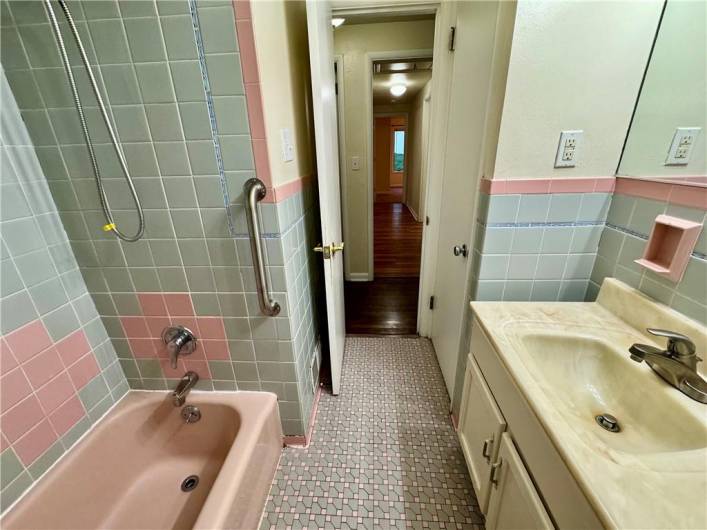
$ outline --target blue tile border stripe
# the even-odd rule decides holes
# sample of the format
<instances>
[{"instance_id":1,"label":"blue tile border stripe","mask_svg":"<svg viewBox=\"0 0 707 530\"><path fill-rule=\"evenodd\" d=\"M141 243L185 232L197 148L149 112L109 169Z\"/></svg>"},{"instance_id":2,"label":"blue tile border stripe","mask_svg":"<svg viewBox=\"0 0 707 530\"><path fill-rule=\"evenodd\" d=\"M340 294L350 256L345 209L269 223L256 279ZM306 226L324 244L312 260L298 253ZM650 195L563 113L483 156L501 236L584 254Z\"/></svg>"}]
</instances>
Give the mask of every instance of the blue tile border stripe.
<instances>
[{"instance_id":1,"label":"blue tile border stripe","mask_svg":"<svg viewBox=\"0 0 707 530\"><path fill-rule=\"evenodd\" d=\"M188 3L191 16L203 86L207 104L211 134L218 170L220 184L229 227L229 231L233 237L238 237L235 233L234 224L229 206L230 202L221 148L220 143L212 93L207 69L205 52L196 3L196 0L188 0Z\"/></svg>"}]
</instances>

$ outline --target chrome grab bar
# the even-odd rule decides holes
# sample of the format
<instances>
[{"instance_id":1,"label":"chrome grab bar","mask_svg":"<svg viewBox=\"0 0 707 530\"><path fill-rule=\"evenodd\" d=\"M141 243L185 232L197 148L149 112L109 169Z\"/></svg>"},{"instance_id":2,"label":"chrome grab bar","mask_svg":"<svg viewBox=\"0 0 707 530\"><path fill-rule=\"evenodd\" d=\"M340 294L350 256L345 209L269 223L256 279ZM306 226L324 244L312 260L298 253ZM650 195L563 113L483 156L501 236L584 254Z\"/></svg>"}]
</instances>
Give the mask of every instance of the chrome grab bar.
<instances>
[{"instance_id":1,"label":"chrome grab bar","mask_svg":"<svg viewBox=\"0 0 707 530\"><path fill-rule=\"evenodd\" d=\"M257 178L251 178L244 183L244 194L246 202L246 212L252 257L256 280L260 308L263 314L270 316L275 316L279 314L281 308L278 302L274 301L270 296L264 262L260 230L258 219L257 203L266 197L266 188L262 181Z\"/></svg>"}]
</instances>

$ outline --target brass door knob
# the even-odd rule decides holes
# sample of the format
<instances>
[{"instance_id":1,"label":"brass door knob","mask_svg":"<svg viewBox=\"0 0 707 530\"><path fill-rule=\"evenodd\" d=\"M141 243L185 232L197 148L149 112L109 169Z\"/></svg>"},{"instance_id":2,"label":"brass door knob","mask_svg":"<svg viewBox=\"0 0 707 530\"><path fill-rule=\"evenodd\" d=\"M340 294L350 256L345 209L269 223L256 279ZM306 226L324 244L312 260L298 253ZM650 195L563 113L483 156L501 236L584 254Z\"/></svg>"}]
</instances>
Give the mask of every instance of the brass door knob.
<instances>
[{"instance_id":1,"label":"brass door knob","mask_svg":"<svg viewBox=\"0 0 707 530\"><path fill-rule=\"evenodd\" d=\"M332 255L333 255L338 251L343 251L344 247L344 243L343 242L339 244L330 243L329 245L317 245L312 249L316 252L323 253L325 259L330 259Z\"/></svg>"}]
</instances>

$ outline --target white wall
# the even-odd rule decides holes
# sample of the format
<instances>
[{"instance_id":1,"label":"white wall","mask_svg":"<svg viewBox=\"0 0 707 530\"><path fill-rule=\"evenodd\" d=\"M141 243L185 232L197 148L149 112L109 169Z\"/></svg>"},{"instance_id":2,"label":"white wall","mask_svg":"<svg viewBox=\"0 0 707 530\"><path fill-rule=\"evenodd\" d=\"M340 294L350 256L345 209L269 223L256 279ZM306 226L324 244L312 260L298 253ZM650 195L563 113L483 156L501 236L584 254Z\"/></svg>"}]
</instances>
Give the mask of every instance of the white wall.
<instances>
[{"instance_id":1,"label":"white wall","mask_svg":"<svg viewBox=\"0 0 707 530\"><path fill-rule=\"evenodd\" d=\"M518 3L514 33L493 178L506 179L537 178L558 178L614 175L658 21L662 4L662 0L622 1L600 1L570 0L566 1L534 0ZM554 169L554 160L561 130L584 129L584 142L577 167Z\"/></svg>"},{"instance_id":2,"label":"white wall","mask_svg":"<svg viewBox=\"0 0 707 530\"><path fill-rule=\"evenodd\" d=\"M415 218L419 221L424 217L423 202L424 185L426 180L426 170L429 124L429 102L424 100L430 96L431 90L431 81L428 81L416 96L409 115L408 136L407 170L406 193L405 201Z\"/></svg>"},{"instance_id":3,"label":"white wall","mask_svg":"<svg viewBox=\"0 0 707 530\"><path fill-rule=\"evenodd\" d=\"M634 176L706 175L705 146L707 142L706 120L707 114L707 96L705 47L707 42L707 4L703 1L668 1L658 37L618 174ZM676 127L702 127L702 132L693 149L690 161L687 166L665 166L664 162Z\"/></svg>"},{"instance_id":4,"label":"white wall","mask_svg":"<svg viewBox=\"0 0 707 530\"><path fill-rule=\"evenodd\" d=\"M311 109L311 84L309 64L308 39L305 4L302 0L251 1L253 29L260 79L266 135L273 187L296 179L311 175L313 171L313 130L310 117ZM290 129L295 147L295 159L285 163L282 158L280 131L283 127Z\"/></svg>"},{"instance_id":5,"label":"white wall","mask_svg":"<svg viewBox=\"0 0 707 530\"><path fill-rule=\"evenodd\" d=\"M421 20L417 21L345 25L336 29L334 35L334 53L343 57L343 79L345 145L341 146L346 164L341 177L347 203L343 208L344 222L344 238L348 251L346 255L346 277L365 275L374 272L369 269L369 234L367 227L368 216L373 214L369 206L368 127L369 98L370 87L366 86L368 64L365 55L370 52L399 51L432 49L434 37L434 20ZM360 170L351 170L351 156L358 156L360 160Z\"/></svg>"}]
</instances>

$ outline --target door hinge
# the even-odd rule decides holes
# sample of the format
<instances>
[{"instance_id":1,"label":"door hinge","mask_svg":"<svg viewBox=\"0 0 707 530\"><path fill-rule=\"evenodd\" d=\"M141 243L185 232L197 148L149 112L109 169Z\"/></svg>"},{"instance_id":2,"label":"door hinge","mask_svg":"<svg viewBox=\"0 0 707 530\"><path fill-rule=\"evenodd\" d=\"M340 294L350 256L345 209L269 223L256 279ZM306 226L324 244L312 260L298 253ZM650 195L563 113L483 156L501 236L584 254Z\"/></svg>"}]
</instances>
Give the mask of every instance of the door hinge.
<instances>
[{"instance_id":1,"label":"door hinge","mask_svg":"<svg viewBox=\"0 0 707 530\"><path fill-rule=\"evenodd\" d=\"M430 296L429 303L429 309L432 310L434 309L434 303L435 299L434 295L432 296Z\"/></svg>"},{"instance_id":2,"label":"door hinge","mask_svg":"<svg viewBox=\"0 0 707 530\"><path fill-rule=\"evenodd\" d=\"M429 216L425 216L425 225L428 226L430 222L430 220Z\"/></svg>"},{"instance_id":3,"label":"door hinge","mask_svg":"<svg viewBox=\"0 0 707 530\"><path fill-rule=\"evenodd\" d=\"M449 48L448 46L449 51L455 51L455 47L456 27L454 26L450 27L449 44Z\"/></svg>"}]
</instances>

